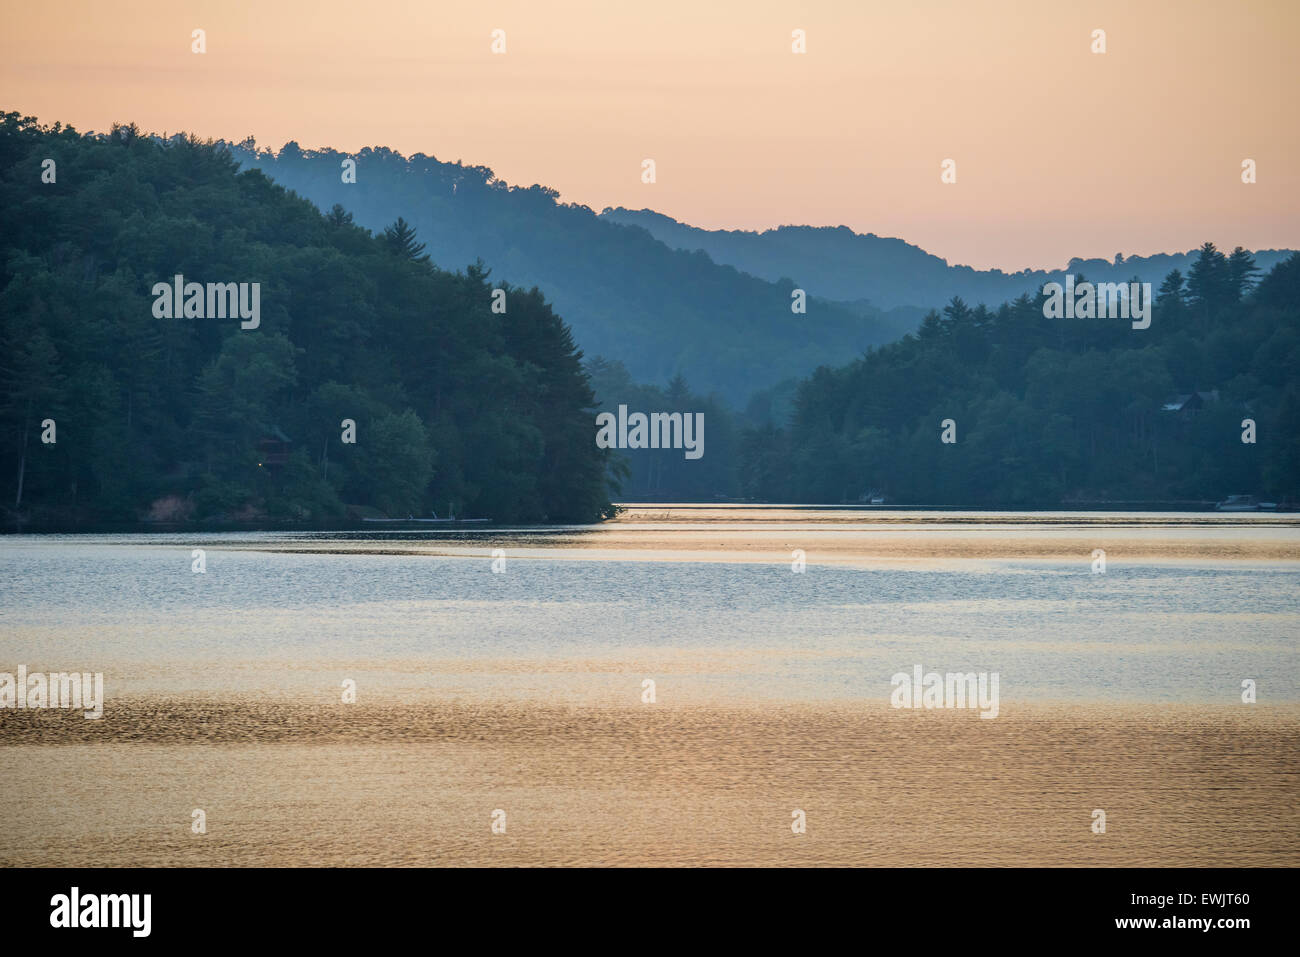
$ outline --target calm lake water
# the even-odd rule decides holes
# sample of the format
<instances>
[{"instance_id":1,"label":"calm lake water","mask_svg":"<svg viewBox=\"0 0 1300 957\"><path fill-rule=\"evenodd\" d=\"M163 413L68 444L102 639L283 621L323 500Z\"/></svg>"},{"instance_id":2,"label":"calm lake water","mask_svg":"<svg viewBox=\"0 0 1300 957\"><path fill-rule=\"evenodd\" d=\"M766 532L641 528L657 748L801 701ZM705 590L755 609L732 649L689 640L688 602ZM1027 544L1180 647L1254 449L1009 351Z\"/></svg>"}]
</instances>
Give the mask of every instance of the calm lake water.
<instances>
[{"instance_id":1,"label":"calm lake water","mask_svg":"<svg viewBox=\"0 0 1300 957\"><path fill-rule=\"evenodd\" d=\"M539 698L561 703L636 701L643 677L655 678L661 702L888 699L890 676L920 663L928 671L997 671L1004 708L1019 699L1229 703L1239 702L1243 678L1257 681L1261 703L1300 700L1300 527L1289 516L1043 515L652 508L600 527L422 532L30 536L0 537L0 669L103 671L107 695L211 693L337 700L340 679L352 677L370 700L433 696L457 700ZM1107 550L1106 573L1093 574L1093 547ZM193 547L206 551L206 573L191 572ZM805 552L806 572L792 572L795 549ZM503 551L505 569L493 573L492 550Z\"/></svg>"}]
</instances>

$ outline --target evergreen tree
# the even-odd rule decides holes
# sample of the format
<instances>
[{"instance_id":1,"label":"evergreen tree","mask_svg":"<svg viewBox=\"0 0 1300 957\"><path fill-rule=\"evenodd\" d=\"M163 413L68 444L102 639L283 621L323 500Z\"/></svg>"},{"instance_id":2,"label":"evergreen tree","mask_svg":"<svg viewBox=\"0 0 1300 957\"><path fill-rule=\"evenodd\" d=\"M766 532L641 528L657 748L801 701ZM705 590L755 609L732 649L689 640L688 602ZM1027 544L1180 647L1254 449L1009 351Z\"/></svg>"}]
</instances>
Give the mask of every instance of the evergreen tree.
<instances>
[{"instance_id":1,"label":"evergreen tree","mask_svg":"<svg viewBox=\"0 0 1300 957\"><path fill-rule=\"evenodd\" d=\"M405 219L399 216L395 222L384 229L383 236L387 247L401 258L414 262L424 263L430 261L430 257L424 253L425 244L416 242L416 231Z\"/></svg>"},{"instance_id":2,"label":"evergreen tree","mask_svg":"<svg viewBox=\"0 0 1300 957\"><path fill-rule=\"evenodd\" d=\"M1232 282L1226 258L1211 242L1206 242L1201 248L1197 259L1193 264L1188 277L1189 303L1199 316L1204 319L1214 316L1223 306L1236 301L1232 294Z\"/></svg>"},{"instance_id":3,"label":"evergreen tree","mask_svg":"<svg viewBox=\"0 0 1300 957\"><path fill-rule=\"evenodd\" d=\"M1260 271L1257 267L1253 256L1241 246L1237 246L1227 259L1229 292L1233 302L1239 301L1250 292L1256 282L1256 278Z\"/></svg>"},{"instance_id":4,"label":"evergreen tree","mask_svg":"<svg viewBox=\"0 0 1300 957\"><path fill-rule=\"evenodd\" d=\"M1155 304L1164 314L1173 315L1180 315L1186 304L1186 280L1180 270L1175 269L1166 275L1158 291Z\"/></svg>"}]
</instances>

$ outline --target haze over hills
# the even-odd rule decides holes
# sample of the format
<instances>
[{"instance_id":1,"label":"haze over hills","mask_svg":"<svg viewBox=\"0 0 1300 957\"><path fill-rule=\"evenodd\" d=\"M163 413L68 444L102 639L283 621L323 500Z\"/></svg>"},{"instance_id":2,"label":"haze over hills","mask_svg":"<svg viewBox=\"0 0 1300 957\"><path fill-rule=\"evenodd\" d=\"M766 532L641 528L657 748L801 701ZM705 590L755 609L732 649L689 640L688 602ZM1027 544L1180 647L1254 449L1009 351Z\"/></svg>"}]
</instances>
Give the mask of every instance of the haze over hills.
<instances>
[{"instance_id":1,"label":"haze over hills","mask_svg":"<svg viewBox=\"0 0 1300 957\"><path fill-rule=\"evenodd\" d=\"M1061 270L1024 270L1012 273L950 265L947 261L900 239L857 233L846 227L783 226L763 231L709 230L691 226L649 209L633 210L621 207L602 210L602 220L640 226L671 247L683 250L704 250L715 262L728 264L757 277L774 280L796 275L810 294L833 300L863 300L880 309L910 306L926 309L941 307L956 295L971 305L982 303L993 306L1026 293L1038 293L1046 282L1061 281L1067 272L1098 282L1123 282L1136 277L1157 286L1172 269L1188 272L1197 252L1122 257L1112 260L1074 258ZM1256 264L1265 272L1288 257L1294 250L1255 250Z\"/></svg>"},{"instance_id":2,"label":"haze over hills","mask_svg":"<svg viewBox=\"0 0 1300 957\"><path fill-rule=\"evenodd\" d=\"M994 306L1062 279L1067 272L1096 281L1147 281L1157 286L1172 269L1190 270L1192 253L1073 260L1062 270L1025 270L1015 273L958 266L903 240L856 233L846 227L785 226L760 232L699 229L648 209L606 208L599 216L587 206L558 202L558 192L540 185L517 187L498 179L490 168L376 148L349 154L329 149L305 150L292 141L275 153L250 140L224 145L242 166L257 168L326 211L340 203L363 226L378 231L402 217L413 226L435 264L457 270L481 259L492 272L489 282L539 288L569 324L585 355L621 361L636 382L662 384L681 374L698 395L717 394L735 408L744 408L755 393L806 375L821 365L838 366L916 329L926 310L941 307L953 298ZM1286 249L1255 252L1256 262L1265 272L1290 254ZM791 294L800 287L810 296L805 316L791 312ZM347 160L355 162L355 177L344 177Z\"/></svg>"},{"instance_id":3,"label":"haze over hills","mask_svg":"<svg viewBox=\"0 0 1300 957\"><path fill-rule=\"evenodd\" d=\"M831 301L812 299L806 316L789 311L791 280L770 282L656 240L646 229L599 218L588 208L556 203L553 191L500 185L488 171L374 150L357 156L358 184L337 178L341 154L304 155L291 144L275 156L242 147L283 182L239 167L227 144L147 136L131 125L92 135L11 113L0 116L0 231L5 247L0 318L15 357L0 370L0 458L17 507L100 519L152 515L229 519L248 514L313 522L365 507L408 516L442 503L504 520L590 519L607 513L606 480L622 459L592 441L592 410L614 406L707 418L708 457L698 464L673 443L634 457L623 492L675 502L722 498L834 503L882 493L897 502L1000 506L1078 502L1207 502L1243 490L1294 503L1299 473L1300 252L1262 274L1249 253L1203 245L1186 270L1163 278L1145 323L1049 319L1041 292L989 307L952 301L899 341L861 354L864 320ZM588 334L607 347L580 365L579 342L541 294L505 281L548 267L564 281L537 285L587 310ZM293 180L323 206L337 192L386 228L372 234L340 203L322 212L284 187ZM34 426L50 418L70 440L29 461ZM431 265L424 242L447 264L492 247L502 258L452 274ZM239 286L239 324L212 301L221 285ZM357 455L334 447L347 420L368 436ZM33 190L30 172L56 155L60 176ZM668 365L697 376L651 379L632 370ZM246 315L245 285L260 292ZM507 313L491 308L504 287ZM420 238L404 218L427 223Z\"/></svg>"},{"instance_id":4,"label":"haze over hills","mask_svg":"<svg viewBox=\"0 0 1300 957\"><path fill-rule=\"evenodd\" d=\"M807 373L822 364L844 364L868 348L895 340L920 324L921 309L881 312L869 304L809 301L806 316L791 312L793 280L765 280L715 262L705 253L676 250L654 238L646 229L602 219L588 207L557 202L558 192L541 186L515 187L497 179L491 168L444 162L422 154L407 157L382 147L350 155L327 149L307 152L291 141L276 154L249 141L224 145L244 168L256 168L326 211L340 203L360 225L378 231L402 217L413 226L433 261L444 269L462 269L480 258L491 271L490 282L539 288L569 325L585 355L621 360L637 381L665 383L680 373L702 394L716 393L740 407L758 390ZM343 182L344 161L356 161L355 182Z\"/></svg>"}]
</instances>

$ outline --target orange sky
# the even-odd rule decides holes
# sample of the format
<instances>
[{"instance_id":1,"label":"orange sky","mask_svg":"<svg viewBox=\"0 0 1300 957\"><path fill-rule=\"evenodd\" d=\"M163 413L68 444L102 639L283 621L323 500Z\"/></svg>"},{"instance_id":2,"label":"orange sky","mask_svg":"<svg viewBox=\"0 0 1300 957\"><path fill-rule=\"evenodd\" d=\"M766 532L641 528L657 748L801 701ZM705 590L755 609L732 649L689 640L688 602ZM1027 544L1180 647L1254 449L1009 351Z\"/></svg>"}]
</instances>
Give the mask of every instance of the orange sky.
<instances>
[{"instance_id":1,"label":"orange sky","mask_svg":"<svg viewBox=\"0 0 1300 957\"><path fill-rule=\"evenodd\" d=\"M355 149L374 144L488 166L510 183L551 185L568 201L652 209L709 228L762 228L788 223L839 225L909 240L955 263L1010 269L1063 266L1068 257L1185 250L1209 238L1223 246L1300 248L1300 3L1295 0L888 0L736 0L625 0L443 3L411 0L40 0L7 0L0 42L0 108L103 131L114 121L135 121L148 131L192 131L203 136ZM642 185L639 165L647 156L657 162L658 182ZM1258 183L1240 183L1242 159L1257 160ZM808 53L791 54L791 30L806 30ZM957 161L957 184L940 183L940 162ZM489 51L493 28L506 30L506 54ZM189 51L194 28L207 31L207 53ZM1095 28L1107 31L1107 53L1089 52Z\"/></svg>"}]
</instances>

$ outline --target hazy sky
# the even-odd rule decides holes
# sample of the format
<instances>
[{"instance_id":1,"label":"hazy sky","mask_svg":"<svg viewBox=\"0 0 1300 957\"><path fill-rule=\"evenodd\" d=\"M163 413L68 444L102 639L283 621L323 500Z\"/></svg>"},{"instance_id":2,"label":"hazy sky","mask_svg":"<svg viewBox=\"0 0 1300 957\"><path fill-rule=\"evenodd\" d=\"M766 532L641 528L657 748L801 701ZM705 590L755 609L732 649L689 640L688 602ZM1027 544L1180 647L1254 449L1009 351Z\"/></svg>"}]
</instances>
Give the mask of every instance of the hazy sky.
<instances>
[{"instance_id":1,"label":"hazy sky","mask_svg":"<svg viewBox=\"0 0 1300 957\"><path fill-rule=\"evenodd\" d=\"M759 229L787 223L837 225L909 240L955 263L1010 269L1063 266L1068 257L1182 251L1208 238L1223 246L1300 247L1300 0L887 0L746 0L445 2L386 0L43 0L7 3L0 41L0 107L103 132L116 120L157 132L191 131L207 137L354 150L377 145L490 167L511 184L552 186L569 202L654 209L702 227ZM957 184L940 183L940 163L956 160ZM657 183L641 183L642 159L657 161ZM191 53L191 30L206 30L207 53ZM1256 160L1258 183L1241 183L1241 162ZM1106 54L1090 53L1093 29L1106 30ZM791 32L806 30L807 54L791 53ZM491 30L506 31L506 54L491 53Z\"/></svg>"}]
</instances>

